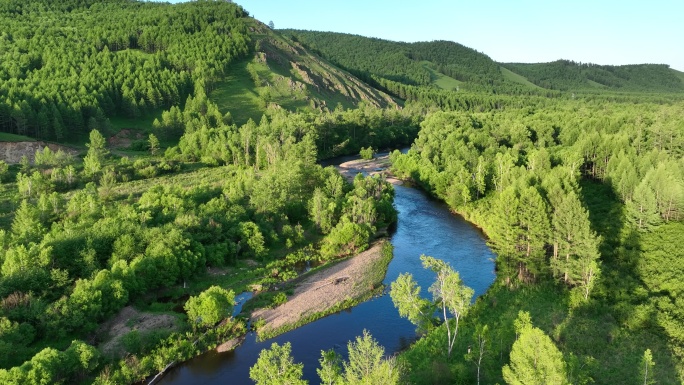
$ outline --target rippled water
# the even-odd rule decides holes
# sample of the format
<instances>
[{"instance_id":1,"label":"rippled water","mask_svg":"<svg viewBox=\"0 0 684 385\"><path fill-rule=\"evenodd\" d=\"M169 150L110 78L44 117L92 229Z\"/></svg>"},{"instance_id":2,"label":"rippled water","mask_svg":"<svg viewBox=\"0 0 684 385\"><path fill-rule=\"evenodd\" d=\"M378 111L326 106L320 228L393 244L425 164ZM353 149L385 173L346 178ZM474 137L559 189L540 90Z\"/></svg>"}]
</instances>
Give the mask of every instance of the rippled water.
<instances>
[{"instance_id":1,"label":"rippled water","mask_svg":"<svg viewBox=\"0 0 684 385\"><path fill-rule=\"evenodd\" d=\"M362 334L365 328L391 354L408 346L415 338L415 327L406 320L399 317L389 295L385 294L347 310L324 318L267 341L257 343L255 334L250 333L243 344L234 351L225 353L208 352L169 371L160 384L254 384L249 378L249 368L255 363L260 351L275 342L282 344L289 341L292 345L292 353L295 361L304 363L304 376L312 384L320 383L316 371L322 350L335 349L345 356L347 342ZM422 253L447 261L459 272L465 284L473 288L477 296L483 294L494 280L494 255L486 245L483 236L479 230L461 218L450 213L446 205L430 199L421 191L410 187L396 186L395 205L399 212L397 228L391 239L394 249L394 257L388 268L385 284L389 285L400 273L410 272L422 288L422 295L429 296L427 289L434 279L433 274L422 267L419 257Z\"/></svg>"}]
</instances>

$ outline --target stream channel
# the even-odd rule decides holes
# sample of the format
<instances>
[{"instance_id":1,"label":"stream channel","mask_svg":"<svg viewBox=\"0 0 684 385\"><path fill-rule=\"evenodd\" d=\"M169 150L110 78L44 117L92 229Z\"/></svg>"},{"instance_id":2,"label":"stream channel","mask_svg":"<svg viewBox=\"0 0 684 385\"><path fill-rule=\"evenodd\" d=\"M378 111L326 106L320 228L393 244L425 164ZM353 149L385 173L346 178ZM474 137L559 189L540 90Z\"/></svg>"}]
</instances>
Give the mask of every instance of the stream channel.
<instances>
[{"instance_id":1,"label":"stream channel","mask_svg":"<svg viewBox=\"0 0 684 385\"><path fill-rule=\"evenodd\" d=\"M390 236L394 249L394 257L390 263L384 282L386 289L384 294L351 308L323 318L269 340L258 343L254 332L248 333L244 342L232 352L220 353L212 350L169 370L159 383L164 385L193 384L254 384L249 378L249 368L254 365L261 350L270 347L273 342L280 344L291 342L294 361L304 363L304 377L311 384L321 383L316 372L322 350L334 349L346 359L348 342L362 335L364 328L385 348L386 354L390 355L408 347L416 338L415 326L405 319L400 318L388 293L389 286L401 273L410 272L421 287L421 295L428 298L431 294L427 290L434 280L434 274L421 266L420 255L424 254L445 260L460 274L464 284L474 289L476 296L482 295L494 281L494 255L486 244L482 232L459 216L453 215L445 204L431 199L420 189L404 186L395 186L395 206L398 211L397 230Z\"/></svg>"}]
</instances>

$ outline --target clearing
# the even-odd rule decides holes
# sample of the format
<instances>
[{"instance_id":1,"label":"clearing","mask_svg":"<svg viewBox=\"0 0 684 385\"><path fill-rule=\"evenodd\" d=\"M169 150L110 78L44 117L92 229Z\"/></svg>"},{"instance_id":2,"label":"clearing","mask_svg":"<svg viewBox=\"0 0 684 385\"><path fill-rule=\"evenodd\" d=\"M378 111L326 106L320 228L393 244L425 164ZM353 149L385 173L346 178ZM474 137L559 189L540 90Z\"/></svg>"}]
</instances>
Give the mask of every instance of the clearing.
<instances>
[{"instance_id":1,"label":"clearing","mask_svg":"<svg viewBox=\"0 0 684 385\"><path fill-rule=\"evenodd\" d=\"M169 314L157 314L139 311L131 306L126 306L113 318L101 326L98 332L111 337L108 341L100 345L100 351L109 356L118 356L126 352L122 343L122 338L131 331L136 330L142 335L153 331L164 330L172 331L177 329L176 317Z\"/></svg>"}]
</instances>

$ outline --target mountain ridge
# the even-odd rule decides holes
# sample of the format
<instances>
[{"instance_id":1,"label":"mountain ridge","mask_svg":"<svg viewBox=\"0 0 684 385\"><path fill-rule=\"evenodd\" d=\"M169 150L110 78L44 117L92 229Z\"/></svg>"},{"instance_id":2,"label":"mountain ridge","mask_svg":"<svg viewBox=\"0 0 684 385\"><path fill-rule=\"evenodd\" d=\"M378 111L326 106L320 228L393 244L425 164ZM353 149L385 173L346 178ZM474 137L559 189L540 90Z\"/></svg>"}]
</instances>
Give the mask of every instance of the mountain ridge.
<instances>
[{"instance_id":1,"label":"mountain ridge","mask_svg":"<svg viewBox=\"0 0 684 385\"><path fill-rule=\"evenodd\" d=\"M616 66L580 63L569 60L559 60L547 63L503 63L495 61L485 54L456 42L441 40L426 42L405 43L342 33L284 29L279 31L298 40L315 52L363 78L369 78L371 74L390 80L410 85L434 86L427 72L421 72L418 66L419 62L429 62L431 67L444 75L469 83L465 88L478 91L507 92L528 92L535 89L528 82L539 88L555 91L595 91L602 86L611 91L642 92L684 92L684 82L678 72L665 64L636 64ZM368 63L363 58L374 57L381 63L396 59L384 72L375 69L376 63ZM501 67L518 76L518 81L512 80L501 73Z\"/></svg>"}]
</instances>

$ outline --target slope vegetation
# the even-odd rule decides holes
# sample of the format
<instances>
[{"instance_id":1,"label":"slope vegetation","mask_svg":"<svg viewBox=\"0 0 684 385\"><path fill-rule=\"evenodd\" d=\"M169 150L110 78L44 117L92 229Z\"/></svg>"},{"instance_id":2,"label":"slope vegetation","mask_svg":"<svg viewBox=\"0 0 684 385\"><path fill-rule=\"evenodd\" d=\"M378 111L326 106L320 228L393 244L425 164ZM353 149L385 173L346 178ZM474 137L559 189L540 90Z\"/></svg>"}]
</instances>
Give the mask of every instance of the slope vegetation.
<instances>
[{"instance_id":1,"label":"slope vegetation","mask_svg":"<svg viewBox=\"0 0 684 385\"><path fill-rule=\"evenodd\" d=\"M265 110L283 108L291 111L302 110L318 110L333 109L339 104L346 108L354 107L362 102L375 107L396 107L395 101L386 94L371 87L354 76L332 65L326 61L312 54L300 44L280 35L261 23L252 19L249 24L250 35L253 40L253 54L248 59L234 64L228 71L228 76L211 95L214 101L222 108L222 112L232 112L237 123L242 123L250 118L257 120Z\"/></svg>"},{"instance_id":2,"label":"slope vegetation","mask_svg":"<svg viewBox=\"0 0 684 385\"><path fill-rule=\"evenodd\" d=\"M501 64L508 69L523 76L536 85L544 88L558 90L581 90L601 88L622 91L667 92L684 92L684 83L675 70L670 69L668 65L654 64L646 64L617 66L586 64L565 60L559 60L549 63L526 64L516 63Z\"/></svg>"},{"instance_id":3,"label":"slope vegetation","mask_svg":"<svg viewBox=\"0 0 684 385\"><path fill-rule=\"evenodd\" d=\"M285 35L291 37L335 64L348 70L363 79L373 83L373 76L409 85L420 86L434 85L432 70L462 82L466 88L476 90L490 90L493 86L510 88L517 86L505 80L499 69L499 65L486 55L454 42L442 41L410 43L396 42L348 34L295 30L280 30ZM426 61L430 66L425 66Z\"/></svg>"}]
</instances>

